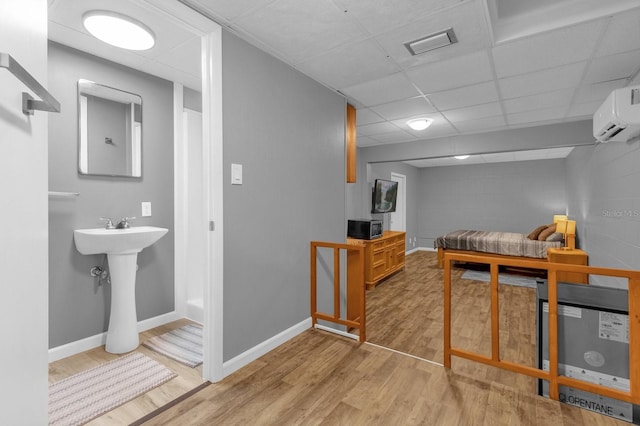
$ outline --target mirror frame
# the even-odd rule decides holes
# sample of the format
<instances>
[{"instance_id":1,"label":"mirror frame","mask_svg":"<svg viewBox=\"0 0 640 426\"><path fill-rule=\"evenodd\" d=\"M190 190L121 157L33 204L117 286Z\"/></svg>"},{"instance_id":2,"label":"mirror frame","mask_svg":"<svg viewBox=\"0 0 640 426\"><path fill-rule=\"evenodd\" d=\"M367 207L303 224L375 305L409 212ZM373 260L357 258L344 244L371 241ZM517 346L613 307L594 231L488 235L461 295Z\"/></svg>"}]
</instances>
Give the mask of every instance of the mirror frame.
<instances>
[{"instance_id":1,"label":"mirror frame","mask_svg":"<svg viewBox=\"0 0 640 426\"><path fill-rule=\"evenodd\" d=\"M86 176L104 176L141 179L142 177L143 138L142 113L143 100L140 95L84 79L79 79L77 84L78 122L78 174ZM94 173L89 168L89 157L88 118L87 104L83 100L87 95L125 104L131 105L132 111L131 125L129 130L131 139L133 145L130 153L131 157L130 162L127 166L132 173ZM139 131L134 130L135 126L136 105L139 105ZM105 143L109 143L105 137Z\"/></svg>"}]
</instances>

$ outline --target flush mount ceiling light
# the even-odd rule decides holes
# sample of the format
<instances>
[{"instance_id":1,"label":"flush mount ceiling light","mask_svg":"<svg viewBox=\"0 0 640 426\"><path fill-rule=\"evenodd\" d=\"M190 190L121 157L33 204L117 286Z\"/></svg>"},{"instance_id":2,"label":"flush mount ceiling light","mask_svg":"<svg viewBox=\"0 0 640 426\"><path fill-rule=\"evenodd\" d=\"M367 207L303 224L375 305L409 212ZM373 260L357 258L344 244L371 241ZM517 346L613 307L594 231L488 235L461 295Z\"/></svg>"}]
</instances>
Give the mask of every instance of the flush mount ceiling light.
<instances>
[{"instance_id":1,"label":"flush mount ceiling light","mask_svg":"<svg viewBox=\"0 0 640 426\"><path fill-rule=\"evenodd\" d=\"M153 47L155 43L155 38L153 32L143 24L129 17L109 11L93 11L86 13L83 17L83 22L84 26L89 33L100 40L114 46L130 50L147 50Z\"/></svg>"},{"instance_id":2,"label":"flush mount ceiling light","mask_svg":"<svg viewBox=\"0 0 640 426\"><path fill-rule=\"evenodd\" d=\"M459 156L454 156L455 159L459 160L463 160L469 158L469 155L457 155Z\"/></svg>"},{"instance_id":3,"label":"flush mount ceiling light","mask_svg":"<svg viewBox=\"0 0 640 426\"><path fill-rule=\"evenodd\" d=\"M414 130L424 130L429 127L432 123L433 120L426 118L420 118L416 119L408 120L407 125Z\"/></svg>"},{"instance_id":4,"label":"flush mount ceiling light","mask_svg":"<svg viewBox=\"0 0 640 426\"><path fill-rule=\"evenodd\" d=\"M457 42L457 38L452 28L449 28L427 36L410 42L404 43L404 46L408 49L412 56L420 54L439 48L444 47Z\"/></svg>"}]
</instances>

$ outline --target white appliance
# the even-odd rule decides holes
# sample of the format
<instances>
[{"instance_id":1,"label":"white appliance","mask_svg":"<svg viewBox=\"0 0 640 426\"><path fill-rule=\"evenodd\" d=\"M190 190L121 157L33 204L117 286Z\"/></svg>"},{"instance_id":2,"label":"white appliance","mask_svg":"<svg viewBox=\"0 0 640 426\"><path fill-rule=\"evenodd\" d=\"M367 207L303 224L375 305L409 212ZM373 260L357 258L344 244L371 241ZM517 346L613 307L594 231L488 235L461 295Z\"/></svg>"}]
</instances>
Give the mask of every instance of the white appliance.
<instances>
[{"instance_id":1,"label":"white appliance","mask_svg":"<svg viewBox=\"0 0 640 426\"><path fill-rule=\"evenodd\" d=\"M623 142L634 138L640 135L640 86L633 86L614 90L609 95L604 102L595 113L593 119L593 132L594 136L599 142L618 141Z\"/></svg>"}]
</instances>

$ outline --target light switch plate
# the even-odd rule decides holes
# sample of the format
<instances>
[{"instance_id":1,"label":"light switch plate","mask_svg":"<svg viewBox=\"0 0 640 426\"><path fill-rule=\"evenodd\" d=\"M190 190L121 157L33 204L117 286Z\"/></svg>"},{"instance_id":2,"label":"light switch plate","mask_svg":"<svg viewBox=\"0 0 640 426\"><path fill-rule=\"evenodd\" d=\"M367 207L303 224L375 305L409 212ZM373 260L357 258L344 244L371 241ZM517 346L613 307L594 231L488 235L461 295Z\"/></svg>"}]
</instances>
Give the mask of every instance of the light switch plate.
<instances>
[{"instance_id":1,"label":"light switch plate","mask_svg":"<svg viewBox=\"0 0 640 426\"><path fill-rule=\"evenodd\" d=\"M151 202L142 202L141 205L141 215L144 217L152 216L151 207Z\"/></svg>"},{"instance_id":2,"label":"light switch plate","mask_svg":"<svg viewBox=\"0 0 640 426\"><path fill-rule=\"evenodd\" d=\"M231 184L234 185L242 185L242 165L240 164L231 164Z\"/></svg>"}]
</instances>

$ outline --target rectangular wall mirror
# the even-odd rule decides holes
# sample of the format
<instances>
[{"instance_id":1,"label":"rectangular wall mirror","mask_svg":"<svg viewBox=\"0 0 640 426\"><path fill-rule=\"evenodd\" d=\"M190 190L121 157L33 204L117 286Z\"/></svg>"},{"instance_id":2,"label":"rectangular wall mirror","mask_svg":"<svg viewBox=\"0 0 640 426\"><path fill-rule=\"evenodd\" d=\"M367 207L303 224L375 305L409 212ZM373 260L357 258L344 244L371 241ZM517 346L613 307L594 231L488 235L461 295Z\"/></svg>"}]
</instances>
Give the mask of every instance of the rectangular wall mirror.
<instances>
[{"instance_id":1,"label":"rectangular wall mirror","mask_svg":"<svg viewBox=\"0 0 640 426\"><path fill-rule=\"evenodd\" d=\"M78 85L79 149L78 147L79 173L86 175L121 176L138 178L142 176L142 98L138 95L110 87L87 80L80 79Z\"/></svg>"}]
</instances>

